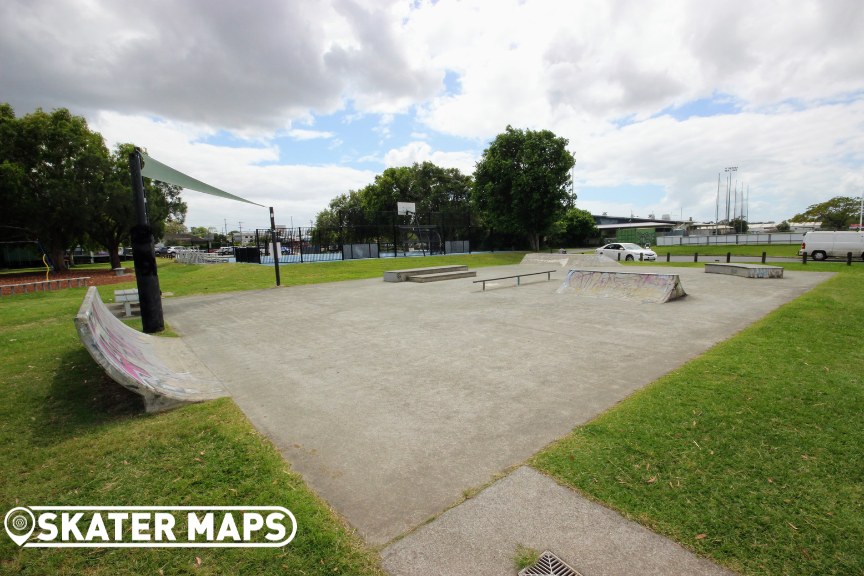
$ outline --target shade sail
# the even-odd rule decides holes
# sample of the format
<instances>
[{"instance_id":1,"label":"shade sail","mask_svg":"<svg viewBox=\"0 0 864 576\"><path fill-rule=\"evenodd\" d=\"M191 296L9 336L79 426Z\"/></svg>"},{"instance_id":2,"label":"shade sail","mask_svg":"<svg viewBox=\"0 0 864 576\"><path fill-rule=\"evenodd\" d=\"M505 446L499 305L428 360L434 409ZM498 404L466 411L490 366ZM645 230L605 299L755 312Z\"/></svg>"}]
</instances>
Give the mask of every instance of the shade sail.
<instances>
[{"instance_id":1,"label":"shade sail","mask_svg":"<svg viewBox=\"0 0 864 576\"><path fill-rule=\"evenodd\" d=\"M238 201L264 207L264 206L229 193L219 189L200 181L174 169L143 153L141 153L143 164L141 172L143 176L156 180L180 186L186 189L192 190L224 198Z\"/></svg>"}]
</instances>

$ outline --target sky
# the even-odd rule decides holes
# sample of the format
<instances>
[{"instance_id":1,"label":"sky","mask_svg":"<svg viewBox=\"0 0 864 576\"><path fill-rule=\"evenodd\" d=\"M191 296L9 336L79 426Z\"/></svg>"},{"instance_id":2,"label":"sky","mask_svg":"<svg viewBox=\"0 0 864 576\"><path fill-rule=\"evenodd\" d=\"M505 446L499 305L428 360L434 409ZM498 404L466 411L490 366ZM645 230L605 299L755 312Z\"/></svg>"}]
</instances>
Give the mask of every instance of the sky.
<instances>
[{"instance_id":1,"label":"sky","mask_svg":"<svg viewBox=\"0 0 864 576\"><path fill-rule=\"evenodd\" d=\"M111 0L4 0L0 5L0 102L10 102L18 115L64 107L85 118L110 147L129 141L146 149L150 156L202 181L265 206L273 206L278 225L308 226L335 196L362 188L387 168L428 161L470 174L490 142L508 127L551 131L569 141L577 206L595 214L715 220L719 193L723 219L727 189L748 199L749 221L781 221L835 195L860 196L864 185L864 3L859 0L676 0L413 0L150 0L134 3ZM268 210L185 190L188 226L214 227L217 231L270 227Z\"/></svg>"}]
</instances>

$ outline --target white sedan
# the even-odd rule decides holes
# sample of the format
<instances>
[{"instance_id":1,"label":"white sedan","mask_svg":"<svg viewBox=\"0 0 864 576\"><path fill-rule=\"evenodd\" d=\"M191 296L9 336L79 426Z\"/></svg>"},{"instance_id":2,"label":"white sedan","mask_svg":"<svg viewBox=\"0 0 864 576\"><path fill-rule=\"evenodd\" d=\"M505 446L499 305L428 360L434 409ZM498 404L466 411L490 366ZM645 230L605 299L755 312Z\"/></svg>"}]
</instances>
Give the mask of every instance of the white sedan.
<instances>
[{"instance_id":1,"label":"white sedan","mask_svg":"<svg viewBox=\"0 0 864 576\"><path fill-rule=\"evenodd\" d=\"M600 254L617 261L635 261L633 260L655 261L657 257L656 253L650 249L644 248L634 243L610 243L595 250L596 254Z\"/></svg>"}]
</instances>

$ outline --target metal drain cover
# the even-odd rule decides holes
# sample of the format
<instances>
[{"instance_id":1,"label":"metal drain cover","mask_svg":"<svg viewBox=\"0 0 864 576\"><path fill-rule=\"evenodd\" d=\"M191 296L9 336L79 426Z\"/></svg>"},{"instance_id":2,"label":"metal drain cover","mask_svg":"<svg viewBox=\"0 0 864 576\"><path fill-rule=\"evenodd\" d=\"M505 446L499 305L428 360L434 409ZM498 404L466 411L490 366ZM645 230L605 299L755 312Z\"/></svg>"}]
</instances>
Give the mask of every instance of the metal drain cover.
<instances>
[{"instance_id":1,"label":"metal drain cover","mask_svg":"<svg viewBox=\"0 0 864 576\"><path fill-rule=\"evenodd\" d=\"M583 576L578 572L569 566L552 553L547 550L542 553L534 565L526 567L518 573L518 576Z\"/></svg>"}]
</instances>

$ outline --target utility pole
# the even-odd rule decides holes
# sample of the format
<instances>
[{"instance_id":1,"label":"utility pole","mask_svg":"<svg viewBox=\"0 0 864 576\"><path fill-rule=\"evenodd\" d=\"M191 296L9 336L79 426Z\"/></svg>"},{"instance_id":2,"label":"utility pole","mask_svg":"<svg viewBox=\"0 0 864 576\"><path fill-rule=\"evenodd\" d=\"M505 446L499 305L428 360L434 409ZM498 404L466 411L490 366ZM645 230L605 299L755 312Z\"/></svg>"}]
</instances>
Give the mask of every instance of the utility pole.
<instances>
[{"instance_id":1,"label":"utility pole","mask_svg":"<svg viewBox=\"0 0 864 576\"><path fill-rule=\"evenodd\" d=\"M732 182L732 173L737 172L738 168L737 166L725 167L724 170L727 174L726 206L725 218L727 225L730 221L730 202L731 198L730 198Z\"/></svg>"}]
</instances>

